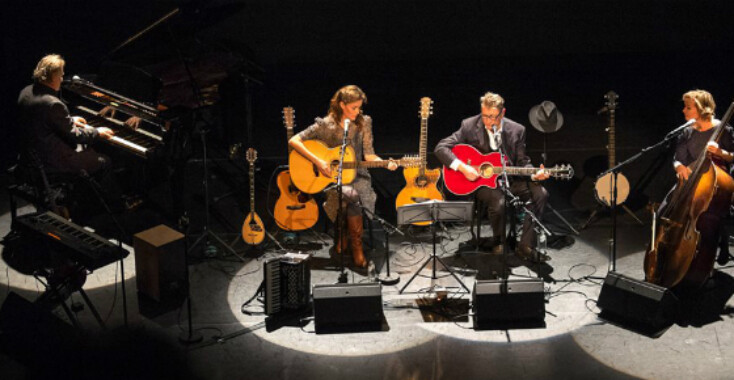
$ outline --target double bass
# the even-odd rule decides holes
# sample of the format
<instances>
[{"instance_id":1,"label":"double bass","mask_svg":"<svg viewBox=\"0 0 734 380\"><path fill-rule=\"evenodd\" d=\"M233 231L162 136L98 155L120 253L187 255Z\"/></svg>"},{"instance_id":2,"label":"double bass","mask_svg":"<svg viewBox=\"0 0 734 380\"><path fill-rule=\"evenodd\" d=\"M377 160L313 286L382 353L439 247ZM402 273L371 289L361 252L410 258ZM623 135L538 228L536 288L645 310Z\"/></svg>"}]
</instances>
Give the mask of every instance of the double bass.
<instances>
[{"instance_id":1,"label":"double bass","mask_svg":"<svg viewBox=\"0 0 734 380\"><path fill-rule=\"evenodd\" d=\"M676 287L697 288L705 283L712 272L718 244L719 219L700 217L706 213L725 213L730 206L732 193L734 193L734 181L725 170L718 166L704 148L696 160L690 165L691 173L687 181L680 179L669 199L669 203L654 220L651 245L646 252L644 261L645 281L669 288ZM709 142L718 142L732 116L734 103L732 103L718 126L716 126ZM716 236L717 238L701 239L701 235Z\"/></svg>"}]
</instances>

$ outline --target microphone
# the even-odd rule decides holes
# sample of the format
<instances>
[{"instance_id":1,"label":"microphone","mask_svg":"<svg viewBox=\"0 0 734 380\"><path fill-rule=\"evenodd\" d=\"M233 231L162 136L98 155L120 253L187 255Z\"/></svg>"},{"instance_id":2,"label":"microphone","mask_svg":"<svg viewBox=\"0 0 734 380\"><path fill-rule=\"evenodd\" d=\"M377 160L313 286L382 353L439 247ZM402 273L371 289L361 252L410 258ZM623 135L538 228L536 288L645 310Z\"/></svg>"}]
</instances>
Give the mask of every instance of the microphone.
<instances>
[{"instance_id":1,"label":"microphone","mask_svg":"<svg viewBox=\"0 0 734 380\"><path fill-rule=\"evenodd\" d=\"M694 119L690 119L684 124L678 127L672 131L667 134L670 135L676 134L683 131L685 128L695 124L696 120Z\"/></svg>"},{"instance_id":2,"label":"microphone","mask_svg":"<svg viewBox=\"0 0 734 380\"><path fill-rule=\"evenodd\" d=\"M345 119L344 122L344 129L345 135L348 134L350 121L349 119Z\"/></svg>"}]
</instances>

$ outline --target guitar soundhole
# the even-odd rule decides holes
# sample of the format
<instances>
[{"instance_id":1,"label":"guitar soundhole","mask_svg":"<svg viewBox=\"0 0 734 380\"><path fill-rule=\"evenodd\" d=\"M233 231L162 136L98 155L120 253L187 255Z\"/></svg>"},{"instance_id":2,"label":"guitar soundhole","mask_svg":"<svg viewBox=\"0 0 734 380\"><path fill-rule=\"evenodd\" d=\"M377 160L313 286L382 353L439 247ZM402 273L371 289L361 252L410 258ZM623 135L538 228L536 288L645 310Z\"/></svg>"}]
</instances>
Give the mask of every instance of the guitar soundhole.
<instances>
[{"instance_id":1,"label":"guitar soundhole","mask_svg":"<svg viewBox=\"0 0 734 380\"><path fill-rule=\"evenodd\" d=\"M320 174L320 173L316 165L314 164L312 164L312 168L314 176L318 177Z\"/></svg>"},{"instance_id":2,"label":"guitar soundhole","mask_svg":"<svg viewBox=\"0 0 734 380\"><path fill-rule=\"evenodd\" d=\"M418 187L423 187L427 186L428 182L429 182L426 176L417 176L415 180L415 185Z\"/></svg>"},{"instance_id":3,"label":"guitar soundhole","mask_svg":"<svg viewBox=\"0 0 734 380\"><path fill-rule=\"evenodd\" d=\"M304 203L308 202L311 198L312 197L308 194L302 193L303 192L299 193L297 198L300 203Z\"/></svg>"},{"instance_id":4,"label":"guitar soundhole","mask_svg":"<svg viewBox=\"0 0 734 380\"><path fill-rule=\"evenodd\" d=\"M490 164L485 163L485 164L480 165L478 173L481 177L486 178L490 177L494 174L493 171L493 166Z\"/></svg>"}]
</instances>

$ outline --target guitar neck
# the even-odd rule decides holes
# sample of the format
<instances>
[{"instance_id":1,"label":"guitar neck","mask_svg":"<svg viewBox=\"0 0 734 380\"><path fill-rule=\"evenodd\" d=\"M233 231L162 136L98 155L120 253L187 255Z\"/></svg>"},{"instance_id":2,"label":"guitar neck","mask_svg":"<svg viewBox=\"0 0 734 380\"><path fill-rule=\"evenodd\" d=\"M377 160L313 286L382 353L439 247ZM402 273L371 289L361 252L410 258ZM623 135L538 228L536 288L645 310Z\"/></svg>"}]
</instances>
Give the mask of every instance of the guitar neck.
<instances>
[{"instance_id":1,"label":"guitar neck","mask_svg":"<svg viewBox=\"0 0 734 380\"><path fill-rule=\"evenodd\" d=\"M530 167L506 167L506 172L507 170L508 175L525 176L531 176L541 169L540 168ZM559 171L559 169L551 168L544 168L544 170L552 176L557 174ZM502 172L502 168L499 167L494 171L498 174Z\"/></svg>"},{"instance_id":2,"label":"guitar neck","mask_svg":"<svg viewBox=\"0 0 734 380\"><path fill-rule=\"evenodd\" d=\"M519 176L531 176L541 169L537 167L505 167L505 171L506 171L508 175ZM493 166L489 167L479 166L472 166L479 172L485 171L483 176L497 175L503 173L503 168L500 166ZM568 172L568 169L562 168L544 168L543 170L548 173L552 176L556 176L560 173Z\"/></svg>"},{"instance_id":3,"label":"guitar neck","mask_svg":"<svg viewBox=\"0 0 734 380\"><path fill-rule=\"evenodd\" d=\"M381 161L368 161L350 162L346 162L342 165L344 169L369 168L384 168L388 166L390 162L389 160L383 160ZM393 160L399 166L406 166L412 163L404 160Z\"/></svg>"},{"instance_id":4,"label":"guitar neck","mask_svg":"<svg viewBox=\"0 0 734 380\"><path fill-rule=\"evenodd\" d=\"M288 151L289 155L291 153L293 149L288 142L291 140L294 134L293 129L293 127L286 126L287 138Z\"/></svg>"},{"instance_id":5,"label":"guitar neck","mask_svg":"<svg viewBox=\"0 0 734 380\"><path fill-rule=\"evenodd\" d=\"M420 164L419 169L419 176L424 176L427 164L427 131L428 117L421 117L421 127L419 149Z\"/></svg>"},{"instance_id":6,"label":"guitar neck","mask_svg":"<svg viewBox=\"0 0 734 380\"><path fill-rule=\"evenodd\" d=\"M615 119L615 112L613 109L609 111L609 120L610 124L608 128L608 150L609 168L615 167L616 163L616 142Z\"/></svg>"}]
</instances>

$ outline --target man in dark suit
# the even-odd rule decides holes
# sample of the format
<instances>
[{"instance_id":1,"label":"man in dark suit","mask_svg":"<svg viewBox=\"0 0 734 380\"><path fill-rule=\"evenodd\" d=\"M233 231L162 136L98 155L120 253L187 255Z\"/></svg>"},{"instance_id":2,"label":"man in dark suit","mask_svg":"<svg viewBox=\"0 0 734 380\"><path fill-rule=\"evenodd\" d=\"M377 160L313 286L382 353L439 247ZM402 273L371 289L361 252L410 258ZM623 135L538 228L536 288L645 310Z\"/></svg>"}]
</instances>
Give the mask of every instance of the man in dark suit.
<instances>
[{"instance_id":1,"label":"man in dark suit","mask_svg":"<svg viewBox=\"0 0 734 380\"><path fill-rule=\"evenodd\" d=\"M33 153L45 167L56 172L74 174L94 174L109 168L109 159L91 149L77 150L77 144L90 144L98 138L108 139L114 135L113 131L104 127L95 128L88 125L83 118L71 116L67 107L58 97L64 73L65 62L61 56L53 54L42 57L33 73L34 83L24 88L18 97L19 115L19 125L22 130L25 153Z\"/></svg>"},{"instance_id":2,"label":"man in dark suit","mask_svg":"<svg viewBox=\"0 0 734 380\"><path fill-rule=\"evenodd\" d=\"M525 127L520 124L505 117L504 99L498 94L487 92L480 100L481 114L463 120L460 129L439 142L434 151L442 164L460 172L470 181L476 180L479 176L478 172L472 167L463 162L452 152L452 148L458 144L469 144L483 154L500 151L507 157L506 166L532 167L530 158L526 154ZM526 178L517 178L510 183L511 192L525 202L530 201L527 208L540 218L548 198L548 193L538 182L549 178L549 174L544 170L542 168L532 175L529 182ZM496 239L501 236L503 227L502 218L505 211L505 197L501 189L493 189L482 187L475 194L482 204L487 205L489 218ZM526 216L523 225L522 236L515 253L522 259L532 261L546 261L550 258L544 254L535 251L536 237L531 218ZM503 247L498 244L494 249L495 254L501 252Z\"/></svg>"}]
</instances>

